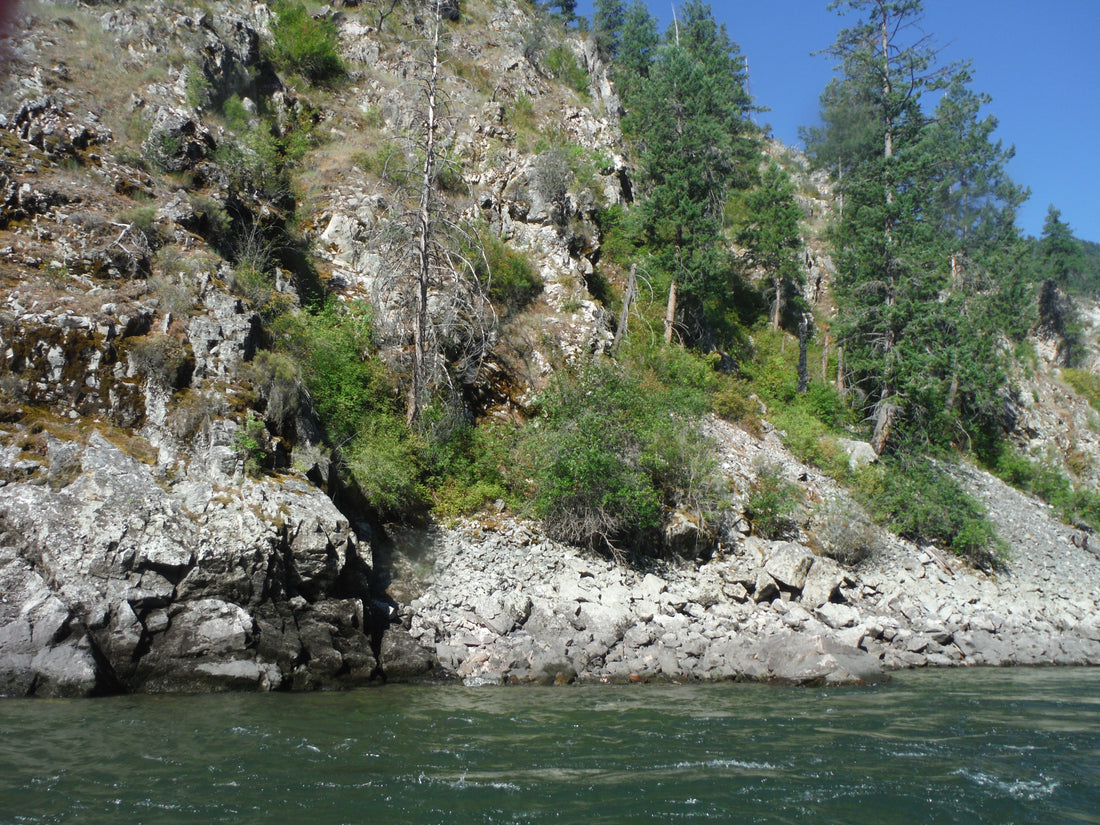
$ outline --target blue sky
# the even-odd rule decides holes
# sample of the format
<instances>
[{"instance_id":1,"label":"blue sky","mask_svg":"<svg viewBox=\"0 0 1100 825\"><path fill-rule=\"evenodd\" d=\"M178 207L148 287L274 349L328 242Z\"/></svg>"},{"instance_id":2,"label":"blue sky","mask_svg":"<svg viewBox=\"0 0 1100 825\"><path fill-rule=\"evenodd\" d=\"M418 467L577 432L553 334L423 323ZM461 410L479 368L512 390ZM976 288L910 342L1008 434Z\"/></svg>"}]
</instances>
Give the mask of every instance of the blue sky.
<instances>
[{"instance_id":1,"label":"blue sky","mask_svg":"<svg viewBox=\"0 0 1100 825\"><path fill-rule=\"evenodd\" d=\"M1049 204L1054 203L1079 238L1100 242L1100 90L1100 60L1096 55L1096 42L1100 35L1100 0L925 0L924 28L943 49L943 60L971 59L975 90L993 96L987 111L999 118L998 138L1017 149L1009 168L1015 181L1031 188L1031 197L1021 210L1019 224L1024 233L1038 236ZM758 116L758 122L771 124L774 136L791 146L799 146L798 127L816 122L819 94L831 76L832 64L828 56L811 56L811 52L827 47L848 21L826 8L828 0L712 0L710 7L749 60L750 89L757 103L772 110ZM671 20L671 0L646 0L652 13L664 21ZM591 16L591 0L579 0L578 12Z\"/></svg>"}]
</instances>

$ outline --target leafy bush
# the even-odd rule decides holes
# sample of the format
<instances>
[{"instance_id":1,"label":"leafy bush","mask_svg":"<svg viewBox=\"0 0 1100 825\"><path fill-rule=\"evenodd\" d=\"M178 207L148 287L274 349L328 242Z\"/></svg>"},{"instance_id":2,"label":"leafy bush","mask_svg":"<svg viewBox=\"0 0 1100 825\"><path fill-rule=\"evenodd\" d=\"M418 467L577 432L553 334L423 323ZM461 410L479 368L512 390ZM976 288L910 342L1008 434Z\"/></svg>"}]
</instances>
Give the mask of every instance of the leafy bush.
<instances>
[{"instance_id":1,"label":"leafy bush","mask_svg":"<svg viewBox=\"0 0 1100 825\"><path fill-rule=\"evenodd\" d=\"M729 378L712 396L713 411L722 419L739 424L749 432L758 436L762 435L759 400L754 398L750 387L745 381Z\"/></svg>"},{"instance_id":2,"label":"leafy bush","mask_svg":"<svg viewBox=\"0 0 1100 825\"><path fill-rule=\"evenodd\" d=\"M535 127L536 118L533 99L524 92L520 92L514 100L512 110L506 114L507 121L515 128L520 131L532 131Z\"/></svg>"},{"instance_id":3,"label":"leafy bush","mask_svg":"<svg viewBox=\"0 0 1100 825\"><path fill-rule=\"evenodd\" d=\"M609 362L597 362L582 370L559 376L543 399L538 427L527 430L526 448L531 452L530 464L534 469L535 507L550 534L564 541L620 553L624 544L643 552L652 552L660 547L659 531L664 514L674 509L690 509L705 523L717 505L719 489L712 446L685 418L706 405L705 397L693 398L691 388L673 393L644 362L629 371Z\"/></svg>"},{"instance_id":4,"label":"leafy bush","mask_svg":"<svg viewBox=\"0 0 1100 825\"><path fill-rule=\"evenodd\" d=\"M470 250L470 256L475 262L475 272L480 282L488 287L490 297L494 304L508 313L513 313L525 307L542 291L543 282L525 254L508 245L493 233L486 231L478 234L484 255L477 254L476 250Z\"/></svg>"},{"instance_id":5,"label":"leafy bush","mask_svg":"<svg viewBox=\"0 0 1100 825\"><path fill-rule=\"evenodd\" d=\"M1100 411L1100 377L1086 370L1066 367L1061 370L1062 378L1080 395L1085 398L1094 409Z\"/></svg>"},{"instance_id":6,"label":"leafy bush","mask_svg":"<svg viewBox=\"0 0 1100 825\"><path fill-rule=\"evenodd\" d=\"M364 416L354 438L342 451L345 464L360 491L373 506L385 513L399 513L408 511L420 503L421 445L397 414L375 414Z\"/></svg>"},{"instance_id":7,"label":"leafy bush","mask_svg":"<svg viewBox=\"0 0 1100 825\"><path fill-rule=\"evenodd\" d=\"M431 466L430 495L436 516L452 516L472 513L497 500L514 501L510 489L510 483L517 483L519 478L512 473L516 463L514 453L518 432L513 426L500 422L490 422L477 427L468 425L457 428L444 440L429 447L427 456Z\"/></svg>"},{"instance_id":8,"label":"leafy bush","mask_svg":"<svg viewBox=\"0 0 1100 825\"><path fill-rule=\"evenodd\" d=\"M126 348L130 363L136 373L163 387L172 388L179 384L180 376L188 361L188 353L180 341L169 335L153 333L148 335L130 339Z\"/></svg>"},{"instance_id":9,"label":"leafy bush","mask_svg":"<svg viewBox=\"0 0 1100 825\"><path fill-rule=\"evenodd\" d=\"M382 180L395 185L401 185L406 181L409 175L408 164L402 151L396 143L387 142L371 150L358 152L352 158L353 164L365 172L376 175Z\"/></svg>"},{"instance_id":10,"label":"leafy bush","mask_svg":"<svg viewBox=\"0 0 1100 825\"><path fill-rule=\"evenodd\" d=\"M863 504L882 519L898 534L913 540L940 544L981 567L996 567L1007 551L1006 545L997 536L982 507L941 467L925 457L905 456L883 461L862 471L857 488Z\"/></svg>"},{"instance_id":11,"label":"leafy bush","mask_svg":"<svg viewBox=\"0 0 1100 825\"><path fill-rule=\"evenodd\" d=\"M1016 453L1010 445L1002 443L1000 451L990 465L990 469L1003 480L1015 487L1038 497L1052 506L1065 522L1074 524L1082 522L1100 530L1100 494L1083 487L1075 488L1071 480L1056 467L1057 459L1052 457L1036 460Z\"/></svg>"},{"instance_id":12,"label":"leafy bush","mask_svg":"<svg viewBox=\"0 0 1100 825\"><path fill-rule=\"evenodd\" d=\"M822 553L844 564L854 566L870 556L878 540L877 531L864 511L849 501L837 501L824 506L815 516L815 533L821 544Z\"/></svg>"},{"instance_id":13,"label":"leafy bush","mask_svg":"<svg viewBox=\"0 0 1100 825\"><path fill-rule=\"evenodd\" d=\"M396 515L418 507L422 503L419 485L423 469L423 444L405 425L397 402L395 382L383 363L372 353L370 308L357 302L348 305L332 302L313 314L283 315L275 321L273 333L283 353L295 362L328 443L340 451L339 466L348 481L362 492L368 503L384 513Z\"/></svg>"},{"instance_id":14,"label":"leafy bush","mask_svg":"<svg viewBox=\"0 0 1100 825\"><path fill-rule=\"evenodd\" d=\"M338 39L335 24L330 20L315 20L301 3L282 2L275 6L276 18L272 28L274 41L273 53L276 63L285 69L297 72L310 81L318 83L333 79L343 74L344 68L338 53Z\"/></svg>"},{"instance_id":15,"label":"leafy bush","mask_svg":"<svg viewBox=\"0 0 1100 825\"><path fill-rule=\"evenodd\" d=\"M264 402L264 413L266 420L278 429L282 429L299 410L301 401L302 381L297 364L285 353L262 350L257 352L249 368L251 382Z\"/></svg>"},{"instance_id":16,"label":"leafy bush","mask_svg":"<svg viewBox=\"0 0 1100 825\"><path fill-rule=\"evenodd\" d=\"M798 528L794 518L801 505L801 495L796 486L782 477L782 468L775 464L765 462L757 465L755 478L750 485L746 502L745 514L752 526L754 534L770 540L777 540L791 537Z\"/></svg>"},{"instance_id":17,"label":"leafy bush","mask_svg":"<svg viewBox=\"0 0 1100 825\"><path fill-rule=\"evenodd\" d=\"M554 78L558 79L574 90L583 94L587 92L589 81L588 74L578 62L572 51L564 45L552 47L546 54L546 67Z\"/></svg>"},{"instance_id":18,"label":"leafy bush","mask_svg":"<svg viewBox=\"0 0 1100 825\"><path fill-rule=\"evenodd\" d=\"M235 449L243 461L246 474L255 477L261 473L266 456L266 452L263 447L265 430L263 421L255 416L253 412L249 411L246 418L238 428L234 441Z\"/></svg>"}]
</instances>

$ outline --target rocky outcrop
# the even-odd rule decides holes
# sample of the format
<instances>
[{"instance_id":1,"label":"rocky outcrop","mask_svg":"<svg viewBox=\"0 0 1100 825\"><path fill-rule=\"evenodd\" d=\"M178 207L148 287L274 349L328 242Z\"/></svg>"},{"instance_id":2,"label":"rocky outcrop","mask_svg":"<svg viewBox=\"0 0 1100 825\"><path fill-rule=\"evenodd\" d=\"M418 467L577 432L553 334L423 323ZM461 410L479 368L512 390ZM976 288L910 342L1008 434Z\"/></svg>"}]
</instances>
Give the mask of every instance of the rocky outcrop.
<instances>
[{"instance_id":1,"label":"rocky outcrop","mask_svg":"<svg viewBox=\"0 0 1100 825\"><path fill-rule=\"evenodd\" d=\"M170 479L93 432L86 444L53 439L41 461L24 459L11 447L3 455L4 486L0 490L0 695L87 695L112 691L189 691L328 687L366 684L385 675L381 638L392 608L374 582L368 549L327 497L303 480L255 481L238 476L222 477L220 485L200 476ZM389 642L396 675L425 674L432 662L401 650L400 639Z\"/></svg>"}]
</instances>

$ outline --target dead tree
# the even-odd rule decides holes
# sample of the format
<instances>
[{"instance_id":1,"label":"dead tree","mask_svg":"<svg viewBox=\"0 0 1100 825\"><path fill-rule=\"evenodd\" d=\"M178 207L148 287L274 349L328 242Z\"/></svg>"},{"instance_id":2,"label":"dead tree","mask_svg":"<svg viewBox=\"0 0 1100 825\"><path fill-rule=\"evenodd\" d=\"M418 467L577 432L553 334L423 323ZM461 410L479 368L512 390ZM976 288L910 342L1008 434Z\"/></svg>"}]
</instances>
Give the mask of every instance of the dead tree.
<instances>
[{"instance_id":1,"label":"dead tree","mask_svg":"<svg viewBox=\"0 0 1100 825\"><path fill-rule=\"evenodd\" d=\"M435 1L420 79L423 107L414 141L422 160L417 175L409 175L411 184L396 194L390 214L379 221L376 243L385 270L375 282L375 307L385 307L395 329L411 331L412 343L406 405L407 423L414 425L433 396L456 377L461 381L472 380L481 362L495 324L495 315L477 274L481 247L469 229L463 226L458 213L440 193L438 181L445 162L440 149L443 103L440 76L442 49L441 1Z\"/></svg>"}]
</instances>

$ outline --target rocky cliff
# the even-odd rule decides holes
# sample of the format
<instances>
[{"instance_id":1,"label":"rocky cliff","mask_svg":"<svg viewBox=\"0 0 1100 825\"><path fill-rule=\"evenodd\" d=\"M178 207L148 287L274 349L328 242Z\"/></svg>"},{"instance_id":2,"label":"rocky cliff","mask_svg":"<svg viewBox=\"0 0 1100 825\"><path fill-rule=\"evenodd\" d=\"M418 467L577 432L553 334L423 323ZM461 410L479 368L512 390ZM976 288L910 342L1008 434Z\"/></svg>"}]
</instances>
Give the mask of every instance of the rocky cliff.
<instances>
[{"instance_id":1,"label":"rocky cliff","mask_svg":"<svg viewBox=\"0 0 1100 825\"><path fill-rule=\"evenodd\" d=\"M428 30L414 3L388 18L373 5L313 9L314 18L334 28L346 74L339 84L313 85L272 58L273 13L266 5L228 2L79 5L41 2L24 4L3 47L8 60L0 100L0 650L0 695L87 695L107 692L328 688L395 678L456 675L479 681L638 678L871 679L890 666L1100 661L1100 566L1084 533L1055 523L1040 506L976 471L964 475L1000 522L1014 552L1006 571L978 573L939 553L877 532L872 559L853 570L822 556L808 521L792 543L753 538L735 512L763 454L812 500L856 512L833 482L790 458L773 430L756 437L721 421L710 421L733 491L734 516L713 557L636 571L549 541L531 525L501 517L418 531L390 528L346 484L308 406L276 422L276 394L256 362L273 337L272 310L291 311L322 294L370 302L380 357L399 367L408 359L407 307L388 284L379 228L405 183L395 170L418 159L411 134L421 91L418 44ZM595 210L630 200L630 168L620 143L618 102L596 49L577 35L564 39L556 78L536 18L513 3L470 2L448 26L443 147L456 176L448 183L448 208L525 257L538 277L533 297L485 336L480 369L465 388L486 416L514 417L557 364L591 357L611 344L611 314L594 294L600 239ZM1093 450L1088 407L1043 365L1023 412L1027 438L1063 449L1064 421L1073 421L1076 448ZM810 244L811 300L828 303L829 262L821 244ZM827 212L827 180L804 203L810 221ZM586 94L563 82L562 60L585 76Z\"/></svg>"}]
</instances>

